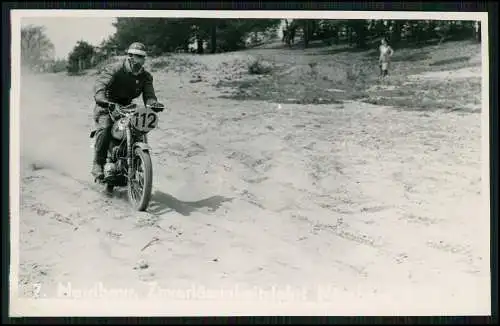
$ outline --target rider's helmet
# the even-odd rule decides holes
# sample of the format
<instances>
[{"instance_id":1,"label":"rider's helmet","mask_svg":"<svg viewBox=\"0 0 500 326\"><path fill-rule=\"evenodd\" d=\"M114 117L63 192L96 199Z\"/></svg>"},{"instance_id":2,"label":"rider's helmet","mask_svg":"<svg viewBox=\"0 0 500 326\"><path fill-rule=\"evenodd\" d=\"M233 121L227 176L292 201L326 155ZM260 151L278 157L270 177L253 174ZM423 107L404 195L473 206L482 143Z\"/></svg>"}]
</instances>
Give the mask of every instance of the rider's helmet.
<instances>
[{"instance_id":1,"label":"rider's helmet","mask_svg":"<svg viewBox=\"0 0 500 326\"><path fill-rule=\"evenodd\" d=\"M142 68L144 64L145 58L147 54L145 45L142 43L138 42L134 42L129 46L127 50L128 58L132 71L136 73L141 71Z\"/></svg>"},{"instance_id":2,"label":"rider's helmet","mask_svg":"<svg viewBox=\"0 0 500 326\"><path fill-rule=\"evenodd\" d=\"M138 55L144 57L147 55L146 48L144 44L139 42L134 42L129 46L127 50L127 54L133 54Z\"/></svg>"}]
</instances>

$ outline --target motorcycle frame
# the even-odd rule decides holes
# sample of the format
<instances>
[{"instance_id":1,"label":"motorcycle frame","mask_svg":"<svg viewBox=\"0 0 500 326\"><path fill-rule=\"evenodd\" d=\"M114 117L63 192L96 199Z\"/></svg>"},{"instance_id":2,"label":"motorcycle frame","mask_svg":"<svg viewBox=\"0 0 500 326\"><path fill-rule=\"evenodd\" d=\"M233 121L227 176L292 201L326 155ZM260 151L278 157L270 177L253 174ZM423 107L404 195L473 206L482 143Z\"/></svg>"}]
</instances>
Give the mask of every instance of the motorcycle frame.
<instances>
[{"instance_id":1,"label":"motorcycle frame","mask_svg":"<svg viewBox=\"0 0 500 326\"><path fill-rule=\"evenodd\" d=\"M119 117L115 119L110 111L109 115L114 124L122 118L127 117L129 118L125 127L125 137L120 140L114 138L111 134L111 140L110 145L108 149L108 155L111 155L114 148L118 146L120 148L119 152L124 145L126 149L126 157L116 157L116 161L121 160L126 160L127 164L127 182L129 183L133 176L134 167L133 164L133 158L135 149L138 147L142 150L147 152L151 151L148 142L147 132L141 132L135 129L131 125L131 119L130 119L133 114L123 114L119 111ZM114 143L116 142L120 142L116 145Z\"/></svg>"}]
</instances>

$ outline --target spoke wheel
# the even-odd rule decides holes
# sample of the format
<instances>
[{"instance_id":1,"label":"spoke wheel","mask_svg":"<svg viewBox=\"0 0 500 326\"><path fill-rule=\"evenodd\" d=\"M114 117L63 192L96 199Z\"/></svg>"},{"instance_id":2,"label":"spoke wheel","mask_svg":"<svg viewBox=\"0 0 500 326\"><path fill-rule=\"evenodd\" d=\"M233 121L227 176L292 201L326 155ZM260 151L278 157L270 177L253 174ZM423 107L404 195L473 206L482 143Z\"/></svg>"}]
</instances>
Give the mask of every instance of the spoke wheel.
<instances>
[{"instance_id":1,"label":"spoke wheel","mask_svg":"<svg viewBox=\"0 0 500 326\"><path fill-rule=\"evenodd\" d=\"M128 183L128 192L129 200L135 210L144 211L147 207L151 198L152 184L152 162L149 153L145 152L140 149L136 149L134 153L133 162L134 171L132 177Z\"/></svg>"}]
</instances>

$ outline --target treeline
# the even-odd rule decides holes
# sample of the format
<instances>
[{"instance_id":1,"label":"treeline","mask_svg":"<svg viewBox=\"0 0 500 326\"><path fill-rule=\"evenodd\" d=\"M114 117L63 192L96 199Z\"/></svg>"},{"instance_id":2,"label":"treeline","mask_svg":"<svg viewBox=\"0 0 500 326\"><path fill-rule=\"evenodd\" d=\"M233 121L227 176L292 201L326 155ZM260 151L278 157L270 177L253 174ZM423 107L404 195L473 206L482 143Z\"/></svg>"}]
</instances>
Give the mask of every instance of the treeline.
<instances>
[{"instance_id":1,"label":"treeline","mask_svg":"<svg viewBox=\"0 0 500 326\"><path fill-rule=\"evenodd\" d=\"M65 69L70 73L77 73L83 70L94 67L112 56L124 54L125 49L133 42L139 41L145 43L152 57L173 52L186 52L200 54L236 51L277 39L279 31L283 36L282 41L289 46L309 47L312 42L322 42L328 44L346 44L363 49L370 47L371 43L385 37L394 46L406 44L424 44L432 40L440 42L452 40L475 39L480 42L481 26L477 21L402 20L324 20L302 19L287 20L273 19L211 19L189 18L119 18L114 23L116 33L95 47L81 39L65 61L56 61L53 57L54 47L45 35L42 27L30 26L22 28L22 59L23 65L46 71L58 71Z\"/></svg>"},{"instance_id":2,"label":"treeline","mask_svg":"<svg viewBox=\"0 0 500 326\"><path fill-rule=\"evenodd\" d=\"M155 18L118 18L114 25L117 31L103 46L107 47L123 49L133 42L140 41L146 44L152 56L168 52L193 52L201 54L207 52L213 53L240 50L271 38L276 38L281 19L229 19Z\"/></svg>"},{"instance_id":3,"label":"treeline","mask_svg":"<svg viewBox=\"0 0 500 326\"><path fill-rule=\"evenodd\" d=\"M308 47L310 42L320 40L329 44L340 44L345 43L360 48L367 48L370 42L384 37L394 46L401 45L401 43L418 45L427 43L429 41L437 40L440 42L454 40L475 39L480 42L481 25L477 21L450 21L428 20L316 20L298 19L290 22L286 21L286 25L284 31L283 42L291 46L295 44L295 37L299 36L302 42L304 47Z\"/></svg>"},{"instance_id":4,"label":"treeline","mask_svg":"<svg viewBox=\"0 0 500 326\"><path fill-rule=\"evenodd\" d=\"M140 40L148 46L153 55L177 51L203 53L208 52L213 53L239 50L276 37L283 20L275 19L210 19L138 18L118 18L114 25L118 31L102 46L111 49L123 49L132 42ZM475 38L480 42L480 25L475 21L402 20L337 20L295 19L290 21L284 20L285 25L282 31L284 35L283 42L293 45L295 40L288 36L294 36L299 39L304 47L308 47L311 41L322 41L336 44L347 43L360 48L365 48L374 38L386 37L394 46L403 43L414 43L418 44L437 39L441 41Z\"/></svg>"}]
</instances>

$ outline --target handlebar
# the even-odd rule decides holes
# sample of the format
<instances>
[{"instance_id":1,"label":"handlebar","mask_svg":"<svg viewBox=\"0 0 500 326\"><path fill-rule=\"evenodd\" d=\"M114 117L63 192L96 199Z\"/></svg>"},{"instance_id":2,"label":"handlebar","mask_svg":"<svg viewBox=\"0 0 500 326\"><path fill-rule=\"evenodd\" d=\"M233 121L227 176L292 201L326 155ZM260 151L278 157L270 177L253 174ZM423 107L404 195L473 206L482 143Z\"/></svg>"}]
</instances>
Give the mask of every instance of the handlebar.
<instances>
[{"instance_id":1,"label":"handlebar","mask_svg":"<svg viewBox=\"0 0 500 326\"><path fill-rule=\"evenodd\" d=\"M128 114L132 113L136 110L137 106L137 104L133 103L130 104L126 106L122 106L117 104L114 104L114 107L117 112L121 114Z\"/></svg>"},{"instance_id":2,"label":"handlebar","mask_svg":"<svg viewBox=\"0 0 500 326\"><path fill-rule=\"evenodd\" d=\"M125 115L125 114L129 114L135 112L138 105L136 103L132 103L128 105L124 106L121 105L117 103L109 102L109 107L113 109L109 111L111 112L116 110L119 113ZM159 103L155 103L155 105L146 105L146 109L147 108L153 109L156 112L163 111L165 107L163 104Z\"/></svg>"}]
</instances>

